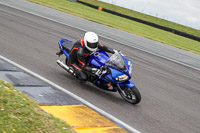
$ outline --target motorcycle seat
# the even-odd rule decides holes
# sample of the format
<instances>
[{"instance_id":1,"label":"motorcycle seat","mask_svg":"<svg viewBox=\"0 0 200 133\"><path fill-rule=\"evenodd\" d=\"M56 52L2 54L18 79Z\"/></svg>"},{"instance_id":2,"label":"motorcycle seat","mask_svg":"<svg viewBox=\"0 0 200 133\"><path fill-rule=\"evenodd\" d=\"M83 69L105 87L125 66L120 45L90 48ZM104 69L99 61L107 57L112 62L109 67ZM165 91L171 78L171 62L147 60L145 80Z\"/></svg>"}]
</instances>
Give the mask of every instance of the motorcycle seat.
<instances>
[{"instance_id":1,"label":"motorcycle seat","mask_svg":"<svg viewBox=\"0 0 200 133\"><path fill-rule=\"evenodd\" d=\"M74 45L71 41L65 40L64 40L62 44L63 47L66 51L67 49L68 54L70 52Z\"/></svg>"}]
</instances>

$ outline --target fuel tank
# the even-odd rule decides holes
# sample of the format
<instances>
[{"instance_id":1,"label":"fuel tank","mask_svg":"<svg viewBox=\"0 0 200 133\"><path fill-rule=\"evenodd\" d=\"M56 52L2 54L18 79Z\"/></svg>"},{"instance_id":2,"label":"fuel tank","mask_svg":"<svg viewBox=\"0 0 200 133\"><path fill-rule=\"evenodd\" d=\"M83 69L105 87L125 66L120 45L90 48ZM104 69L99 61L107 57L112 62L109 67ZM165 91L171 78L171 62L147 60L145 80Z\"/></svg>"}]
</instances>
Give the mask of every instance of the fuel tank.
<instances>
[{"instance_id":1,"label":"fuel tank","mask_svg":"<svg viewBox=\"0 0 200 133\"><path fill-rule=\"evenodd\" d=\"M109 56L106 52L102 51L96 51L93 53L92 54L89 59L89 63L95 67L97 68L101 68L100 67L105 65L106 61L108 61L109 57Z\"/></svg>"}]
</instances>

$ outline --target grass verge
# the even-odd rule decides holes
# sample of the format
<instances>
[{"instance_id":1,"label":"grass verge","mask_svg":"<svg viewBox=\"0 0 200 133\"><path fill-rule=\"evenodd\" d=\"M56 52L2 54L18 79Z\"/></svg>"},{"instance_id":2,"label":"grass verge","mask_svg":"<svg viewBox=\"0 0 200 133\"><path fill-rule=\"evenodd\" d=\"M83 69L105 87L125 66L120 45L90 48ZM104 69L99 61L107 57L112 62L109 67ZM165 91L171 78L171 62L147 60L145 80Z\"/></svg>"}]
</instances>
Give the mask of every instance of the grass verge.
<instances>
[{"instance_id":1,"label":"grass verge","mask_svg":"<svg viewBox=\"0 0 200 133\"><path fill-rule=\"evenodd\" d=\"M10 84L0 79L0 133L14 133L12 132L21 133L72 133L74 132L70 126L65 123L65 122L50 115L46 113L40 109L38 104L32 100L30 99L24 94L19 91L18 91Z\"/></svg>"},{"instance_id":2,"label":"grass verge","mask_svg":"<svg viewBox=\"0 0 200 133\"><path fill-rule=\"evenodd\" d=\"M200 30L195 29L190 27L185 26L169 21L159 18L148 15L135 11L121 7L117 6L107 3L96 0L79 0L81 1L92 4L93 5L100 6L106 9L107 9L120 13L133 17L137 18L150 22L167 27L171 28L184 32L200 37Z\"/></svg>"},{"instance_id":3,"label":"grass verge","mask_svg":"<svg viewBox=\"0 0 200 133\"><path fill-rule=\"evenodd\" d=\"M96 10L86 6L79 3L75 3L64 0L27 0L29 1L49 7L60 11L75 15L76 16L80 17L99 23L112 27L131 33L151 39L157 41L182 49L198 54L200 54L200 42L195 41L187 38L176 35L172 33L168 32L149 26L133 21L117 16L111 14ZM90 0L90 3L95 2L99 2L96 0ZM110 4L105 3L101 6L103 7ZM161 21L166 21L161 19L160 18L159 22L157 23L163 23ZM149 16L148 16L150 20L152 19L153 21L153 17ZM182 30L186 27L181 27ZM141 17L141 14L137 15ZM117 8L118 9L119 8L115 6L115 8ZM87 2L86 0L82 0L82 1L86 1Z\"/></svg>"}]
</instances>

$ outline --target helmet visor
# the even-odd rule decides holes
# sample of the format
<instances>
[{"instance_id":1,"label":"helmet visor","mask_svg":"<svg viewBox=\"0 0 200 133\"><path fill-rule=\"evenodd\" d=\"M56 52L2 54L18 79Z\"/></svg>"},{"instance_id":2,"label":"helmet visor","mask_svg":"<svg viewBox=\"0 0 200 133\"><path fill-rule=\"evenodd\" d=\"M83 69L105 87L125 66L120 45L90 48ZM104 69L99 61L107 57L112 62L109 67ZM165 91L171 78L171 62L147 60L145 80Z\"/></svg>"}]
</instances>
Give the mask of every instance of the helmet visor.
<instances>
[{"instance_id":1,"label":"helmet visor","mask_svg":"<svg viewBox=\"0 0 200 133\"><path fill-rule=\"evenodd\" d=\"M94 43L91 43L87 42L87 46L90 48L97 48L98 46L98 42Z\"/></svg>"}]
</instances>

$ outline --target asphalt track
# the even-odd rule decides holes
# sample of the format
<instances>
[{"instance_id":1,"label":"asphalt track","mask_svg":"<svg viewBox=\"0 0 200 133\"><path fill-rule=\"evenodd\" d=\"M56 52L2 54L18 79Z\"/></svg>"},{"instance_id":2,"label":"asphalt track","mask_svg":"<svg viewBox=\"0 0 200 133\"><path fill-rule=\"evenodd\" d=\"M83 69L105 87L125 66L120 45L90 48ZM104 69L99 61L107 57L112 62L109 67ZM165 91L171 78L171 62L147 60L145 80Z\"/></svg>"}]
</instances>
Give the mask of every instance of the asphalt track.
<instances>
[{"instance_id":1,"label":"asphalt track","mask_svg":"<svg viewBox=\"0 0 200 133\"><path fill-rule=\"evenodd\" d=\"M200 104L199 100L200 92L200 71L170 61L153 55L105 38L100 37L101 43L116 49L121 49L132 61L134 65L133 74L133 80L138 88L140 89L142 96L141 104L134 106L126 102L116 93L106 92L98 89L88 84L78 84L75 79L61 69L55 62L57 58L55 55L58 49L57 41L62 38L65 37L73 41L83 36L84 31L36 16L6 6L0 5L0 54L31 70L69 90L79 96L116 117L121 120L140 131L146 133L167 133L172 132L176 133L189 132L196 133L200 132L200 114Z\"/></svg>"}]
</instances>

